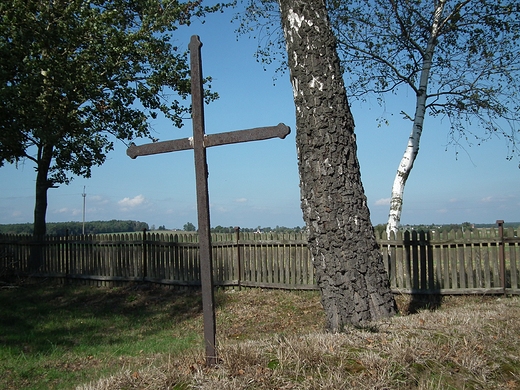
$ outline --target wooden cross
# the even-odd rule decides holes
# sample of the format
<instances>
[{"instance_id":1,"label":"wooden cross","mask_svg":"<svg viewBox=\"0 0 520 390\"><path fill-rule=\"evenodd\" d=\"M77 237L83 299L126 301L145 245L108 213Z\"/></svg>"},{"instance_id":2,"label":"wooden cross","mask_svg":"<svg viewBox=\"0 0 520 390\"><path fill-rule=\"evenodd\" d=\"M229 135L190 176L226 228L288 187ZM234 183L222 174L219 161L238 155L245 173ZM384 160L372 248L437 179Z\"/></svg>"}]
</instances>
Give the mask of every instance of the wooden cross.
<instances>
[{"instance_id":1,"label":"wooden cross","mask_svg":"<svg viewBox=\"0 0 520 390\"><path fill-rule=\"evenodd\" d=\"M204 335L206 350L206 364L212 367L216 362L216 332L214 298L212 257L210 227L209 198L207 177L208 173L206 157L206 148L213 146L267 139L278 137L284 139L290 132L290 128L282 123L271 127L265 127L206 135L204 126L202 65L200 52L202 44L198 36L193 35L189 45L191 69L191 85L192 107L193 137L168 141L158 142L138 146L131 144L126 153L132 158L143 156L190 149L194 149L195 170L197 201L199 242L204 328Z\"/></svg>"}]
</instances>

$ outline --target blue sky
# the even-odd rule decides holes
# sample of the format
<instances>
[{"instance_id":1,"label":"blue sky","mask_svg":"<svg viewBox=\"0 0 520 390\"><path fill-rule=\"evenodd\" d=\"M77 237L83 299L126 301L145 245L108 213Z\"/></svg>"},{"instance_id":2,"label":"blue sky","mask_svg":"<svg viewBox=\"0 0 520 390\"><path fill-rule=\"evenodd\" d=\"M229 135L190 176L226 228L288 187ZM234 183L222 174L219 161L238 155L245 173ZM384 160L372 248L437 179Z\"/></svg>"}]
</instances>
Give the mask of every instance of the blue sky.
<instances>
[{"instance_id":1,"label":"blue sky","mask_svg":"<svg viewBox=\"0 0 520 390\"><path fill-rule=\"evenodd\" d=\"M286 123L293 132L284 140L277 139L208 148L211 225L252 227L261 226L303 226L300 205L295 139L295 111L288 74L280 75L273 82L274 66L266 70L254 58L256 40L245 37L236 38L236 25L230 22L232 12L209 16L204 24L197 22L178 31L176 38L179 46L187 48L191 34L198 34L203 44L202 55L204 76L213 76L212 88L221 95L219 100L205 107L206 134ZM427 117L419 155L406 187L402 224L484 223L494 223L498 218L510 222L520 221L520 171L517 160L506 161L507 146L504 140L492 139L480 146L446 147L448 124ZM126 145L118 142L103 166L94 168L90 179L76 177L70 185L49 190L47 222L82 221L83 187L86 189L86 220L132 219L170 228L182 228L185 222L197 222L193 151L185 151L131 159L126 156ZM403 110L413 115L414 97L403 93L386 102L386 107L380 107L375 100L362 103L351 101L355 123L362 176L373 224L386 223L391 186L411 128L411 122L404 121L398 113ZM35 172L31 161L14 166L0 167L0 223L18 223L33 222ZM160 120L153 123L154 135L161 140L189 137L192 132L190 121L180 130ZM379 127L376 119L383 115L390 123Z\"/></svg>"}]
</instances>

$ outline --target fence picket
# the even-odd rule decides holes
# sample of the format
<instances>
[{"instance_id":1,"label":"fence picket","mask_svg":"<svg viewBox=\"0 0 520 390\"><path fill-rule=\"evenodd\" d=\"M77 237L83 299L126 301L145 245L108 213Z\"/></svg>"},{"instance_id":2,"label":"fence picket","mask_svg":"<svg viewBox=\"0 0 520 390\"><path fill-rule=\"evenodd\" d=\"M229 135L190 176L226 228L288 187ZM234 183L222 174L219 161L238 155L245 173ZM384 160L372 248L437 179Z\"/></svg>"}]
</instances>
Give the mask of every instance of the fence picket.
<instances>
[{"instance_id":1,"label":"fence picket","mask_svg":"<svg viewBox=\"0 0 520 390\"><path fill-rule=\"evenodd\" d=\"M467 279L467 283L469 288L474 288L478 287L474 284L474 270L475 270L473 262L472 253L472 248L473 244L471 242L471 233L469 230L465 230L462 235L464 240L463 248L464 254L465 268L465 272Z\"/></svg>"},{"instance_id":2,"label":"fence picket","mask_svg":"<svg viewBox=\"0 0 520 390\"><path fill-rule=\"evenodd\" d=\"M439 241L440 235L438 230L433 230L435 231L430 232L430 243L429 248L431 248L431 255L432 259L431 261L433 269L431 270L432 285L431 289L438 291L442 288L442 270L443 272L442 263L442 246L432 243L438 241Z\"/></svg>"},{"instance_id":3,"label":"fence picket","mask_svg":"<svg viewBox=\"0 0 520 390\"><path fill-rule=\"evenodd\" d=\"M505 290L501 289L499 258L500 239L495 229L478 229L473 231L427 232L398 232L387 237L385 232L377 237L392 288L397 291L480 293L497 292L520 293L520 241L517 230L510 228L504 232L503 244L505 249L506 283ZM199 243L197 234L187 233L141 232L137 233L48 237L43 241L42 254L45 260L41 273L49 277L83 279L98 285L140 280L177 285L200 285ZM311 253L307 247L305 234L260 234L239 232L234 234L212 234L215 285L293 288L316 288ZM28 260L38 243L30 236L0 235L0 271L8 269L18 273L28 272Z\"/></svg>"},{"instance_id":4,"label":"fence picket","mask_svg":"<svg viewBox=\"0 0 520 390\"><path fill-rule=\"evenodd\" d=\"M476 286L474 287L480 288L484 287L483 278L482 279L483 273L481 257L481 248L480 241L472 245L471 257L473 260L474 266L475 280ZM481 238L478 231L472 234L472 238Z\"/></svg>"},{"instance_id":5,"label":"fence picket","mask_svg":"<svg viewBox=\"0 0 520 390\"><path fill-rule=\"evenodd\" d=\"M406 253L407 251L405 245L397 245L397 242L401 242L403 239L403 233L398 231L395 235L392 231L393 238L395 242L392 247L392 251L396 254L393 255L396 257L398 277L399 284L398 285L401 289L411 288L411 285L408 283L410 274L409 271L409 267L407 267L407 258Z\"/></svg>"}]
</instances>

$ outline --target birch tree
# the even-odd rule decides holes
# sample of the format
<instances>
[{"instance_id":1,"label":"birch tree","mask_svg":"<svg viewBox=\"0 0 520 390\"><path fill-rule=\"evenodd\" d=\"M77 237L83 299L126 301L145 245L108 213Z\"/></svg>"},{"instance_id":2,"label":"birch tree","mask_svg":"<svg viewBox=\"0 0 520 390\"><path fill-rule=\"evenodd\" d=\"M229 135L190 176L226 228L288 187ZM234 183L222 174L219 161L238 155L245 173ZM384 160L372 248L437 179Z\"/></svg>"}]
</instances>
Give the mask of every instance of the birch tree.
<instances>
[{"instance_id":1,"label":"birch tree","mask_svg":"<svg viewBox=\"0 0 520 390\"><path fill-rule=\"evenodd\" d=\"M361 97L374 93L383 101L386 94L401 92L407 87L416 99L414 113L402 112L404 118L412 121L412 129L392 186L387 232L396 232L400 223L405 186L417 157L427 114L449 120L448 134L453 143L465 142L478 144L492 137L502 137L509 141L508 159L519 153L517 145L519 112L520 26L520 5L517 1L475 0L454 1L450 0L374 0L367 2L363 0L332 0L329 9L349 86L349 95Z\"/></svg>"},{"instance_id":2,"label":"birch tree","mask_svg":"<svg viewBox=\"0 0 520 390\"><path fill-rule=\"evenodd\" d=\"M288 62L296 110L296 137L301 195L301 205L309 236L309 245L326 315L328 328L332 331L341 331L345 325L353 324L358 325L392 315L395 310L395 303L390 288L381 253L375 238L360 174L353 118L350 111L342 75L342 69L324 0L280 0L279 5L288 58Z\"/></svg>"}]
</instances>

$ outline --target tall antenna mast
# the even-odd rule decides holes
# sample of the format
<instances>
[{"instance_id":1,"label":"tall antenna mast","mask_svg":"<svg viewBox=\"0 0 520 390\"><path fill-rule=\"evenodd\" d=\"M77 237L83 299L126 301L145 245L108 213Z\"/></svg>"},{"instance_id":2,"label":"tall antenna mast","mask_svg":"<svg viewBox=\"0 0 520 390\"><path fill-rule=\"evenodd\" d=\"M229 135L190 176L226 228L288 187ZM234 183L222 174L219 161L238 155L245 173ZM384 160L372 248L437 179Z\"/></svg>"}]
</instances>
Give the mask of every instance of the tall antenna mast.
<instances>
[{"instance_id":1,"label":"tall antenna mast","mask_svg":"<svg viewBox=\"0 0 520 390\"><path fill-rule=\"evenodd\" d=\"M85 185L82 193L83 199L83 216L82 231L83 236L85 233L85 213L86 207L85 209L86 203L86 198Z\"/></svg>"}]
</instances>

